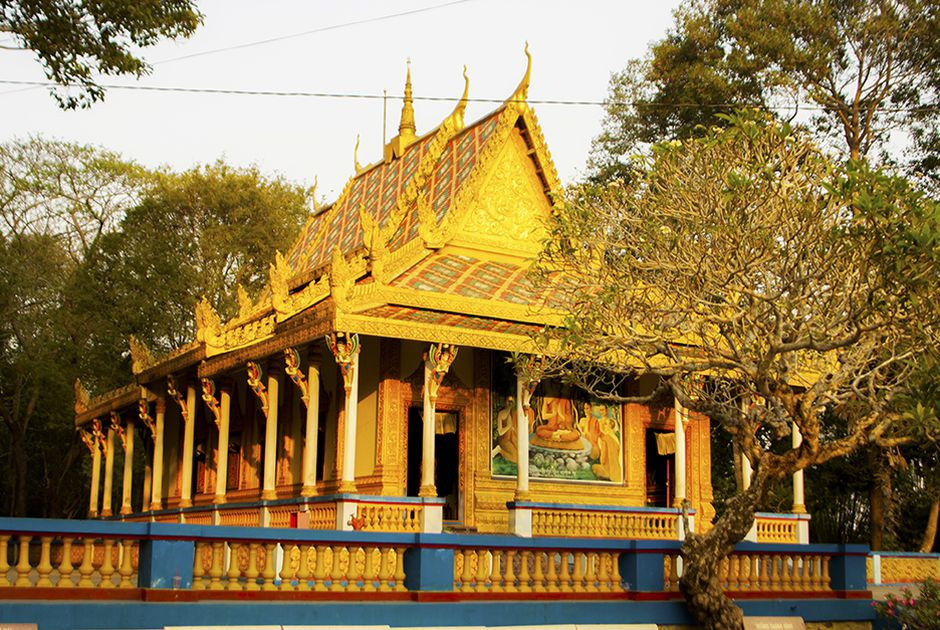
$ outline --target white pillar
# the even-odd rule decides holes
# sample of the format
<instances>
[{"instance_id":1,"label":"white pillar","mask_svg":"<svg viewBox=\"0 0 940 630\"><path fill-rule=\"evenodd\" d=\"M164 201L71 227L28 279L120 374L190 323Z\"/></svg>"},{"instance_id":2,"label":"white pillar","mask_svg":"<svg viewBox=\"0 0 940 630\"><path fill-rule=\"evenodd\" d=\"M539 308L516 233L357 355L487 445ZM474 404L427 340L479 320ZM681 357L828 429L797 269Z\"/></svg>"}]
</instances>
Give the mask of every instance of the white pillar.
<instances>
[{"instance_id":1,"label":"white pillar","mask_svg":"<svg viewBox=\"0 0 940 630\"><path fill-rule=\"evenodd\" d=\"M228 464L229 436L231 400L230 387L221 387L220 396L220 409L216 482L214 503L218 504L225 503L226 495Z\"/></svg>"},{"instance_id":2,"label":"white pillar","mask_svg":"<svg viewBox=\"0 0 940 630\"><path fill-rule=\"evenodd\" d=\"M279 380L276 370L269 367L267 391L268 401L265 436L264 455L263 488L261 496L262 500L272 500L277 498L276 487L276 469L278 449L277 438L277 431L279 396Z\"/></svg>"},{"instance_id":3,"label":"white pillar","mask_svg":"<svg viewBox=\"0 0 940 630\"><path fill-rule=\"evenodd\" d=\"M143 488L141 498L141 512L148 510L150 502L153 470L152 461L146 450L146 442L141 441L145 449L144 454L144 467Z\"/></svg>"},{"instance_id":4,"label":"white pillar","mask_svg":"<svg viewBox=\"0 0 940 630\"><path fill-rule=\"evenodd\" d=\"M339 493L355 493L357 489L355 483L355 467L358 403L359 363L358 347L351 358L348 369L352 370L350 387L346 394L344 421L344 439L343 458L341 472L341 480L339 488Z\"/></svg>"},{"instance_id":5,"label":"white pillar","mask_svg":"<svg viewBox=\"0 0 940 630\"><path fill-rule=\"evenodd\" d=\"M193 465L194 431L196 408L196 392L195 385L191 384L187 388L186 412L184 416L184 437L182 461L181 497L179 507L192 507L192 485Z\"/></svg>"},{"instance_id":6,"label":"white pillar","mask_svg":"<svg viewBox=\"0 0 940 630\"><path fill-rule=\"evenodd\" d=\"M316 492L317 475L316 466L316 460L318 445L319 399L319 388L320 368L317 357L309 356L307 387L306 428L302 464L302 474L303 484L301 496L314 496Z\"/></svg>"},{"instance_id":7,"label":"white pillar","mask_svg":"<svg viewBox=\"0 0 940 630\"><path fill-rule=\"evenodd\" d=\"M528 419L525 413L524 398L526 391L526 387L521 375L517 374L516 385L516 417L517 469L517 483L514 497L516 501L529 500L529 436Z\"/></svg>"},{"instance_id":8,"label":"white pillar","mask_svg":"<svg viewBox=\"0 0 940 630\"><path fill-rule=\"evenodd\" d=\"M740 453L742 477L742 492L750 488L753 471L750 461L742 449ZM756 515L750 529L743 539L747 541L757 542L757 518Z\"/></svg>"},{"instance_id":9,"label":"white pillar","mask_svg":"<svg viewBox=\"0 0 940 630\"><path fill-rule=\"evenodd\" d=\"M681 405L677 398L674 402L675 412L675 460L674 507L680 507L686 498L686 454L685 423L688 419L688 411Z\"/></svg>"},{"instance_id":10,"label":"white pillar","mask_svg":"<svg viewBox=\"0 0 940 630\"><path fill-rule=\"evenodd\" d=\"M421 481L419 492L420 497L438 497L435 482L435 422L436 400L431 397L431 371L426 360L424 373L425 377L423 392L423 419L422 452Z\"/></svg>"},{"instance_id":11,"label":"white pillar","mask_svg":"<svg viewBox=\"0 0 940 630\"><path fill-rule=\"evenodd\" d=\"M90 492L89 505L89 518L93 518L98 516L101 458L101 452L97 440L94 440L92 454L92 471Z\"/></svg>"},{"instance_id":12,"label":"white pillar","mask_svg":"<svg viewBox=\"0 0 940 630\"><path fill-rule=\"evenodd\" d=\"M125 429L124 454L124 463L122 493L122 505L120 510L120 514L125 515L133 512L131 502L132 497L133 459L135 431L135 426L132 421L128 421Z\"/></svg>"},{"instance_id":13,"label":"white pillar","mask_svg":"<svg viewBox=\"0 0 940 630\"><path fill-rule=\"evenodd\" d=\"M792 481L793 487L793 498L792 513L806 513L804 491L804 473L802 469L793 473ZM795 423L792 426L792 446L795 450L802 444L802 436L799 429Z\"/></svg>"},{"instance_id":14,"label":"white pillar","mask_svg":"<svg viewBox=\"0 0 940 630\"><path fill-rule=\"evenodd\" d=\"M161 396L156 400L156 410L153 455L153 475L151 487L150 510L158 510L162 509L162 492L164 457L164 432L165 410L165 398Z\"/></svg>"},{"instance_id":15,"label":"white pillar","mask_svg":"<svg viewBox=\"0 0 940 630\"><path fill-rule=\"evenodd\" d=\"M101 517L109 517L113 515L111 506L112 500L113 477L114 461L114 441L115 433L113 428L109 428L107 435L105 459L105 475L103 493Z\"/></svg>"}]
</instances>

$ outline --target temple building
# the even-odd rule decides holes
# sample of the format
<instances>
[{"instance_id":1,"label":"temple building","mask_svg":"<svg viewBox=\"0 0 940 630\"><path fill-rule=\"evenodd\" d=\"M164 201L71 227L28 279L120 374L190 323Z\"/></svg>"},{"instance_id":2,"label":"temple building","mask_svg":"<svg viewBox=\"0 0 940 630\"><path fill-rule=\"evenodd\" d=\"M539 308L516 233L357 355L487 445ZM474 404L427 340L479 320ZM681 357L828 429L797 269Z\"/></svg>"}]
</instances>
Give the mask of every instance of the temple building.
<instances>
[{"instance_id":1,"label":"temple building","mask_svg":"<svg viewBox=\"0 0 940 630\"><path fill-rule=\"evenodd\" d=\"M464 123L469 81L455 109L433 130L417 135L409 70L398 135L388 142L378 163L358 165L335 202L314 210L290 250L271 263L268 288L253 301L240 290L238 317L224 323L205 300L196 307L197 339L165 356L156 357L132 338L133 384L94 398L76 384L76 424L92 455L89 517L210 524L392 531L455 531L673 539L683 536L679 506L689 506L695 527L706 527L713 517L709 419L672 404L610 404L551 379L539 381L534 334L562 318L526 278L561 186L535 114L527 103L531 56L522 81L502 105L476 122ZM804 525L801 478L793 514L759 519L756 537L767 542L797 542ZM144 450L144 478L134 476L134 449ZM121 505L111 505L115 483L122 488ZM641 392L654 386L640 378L630 386Z\"/></svg>"}]
</instances>

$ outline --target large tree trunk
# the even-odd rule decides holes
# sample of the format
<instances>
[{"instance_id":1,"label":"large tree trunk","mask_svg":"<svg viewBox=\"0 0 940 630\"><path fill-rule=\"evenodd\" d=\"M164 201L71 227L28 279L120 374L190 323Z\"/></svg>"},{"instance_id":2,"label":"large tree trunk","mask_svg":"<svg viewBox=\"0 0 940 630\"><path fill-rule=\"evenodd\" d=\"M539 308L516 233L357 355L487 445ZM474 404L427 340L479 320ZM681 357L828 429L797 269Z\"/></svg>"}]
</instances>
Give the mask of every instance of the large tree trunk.
<instances>
[{"instance_id":1,"label":"large tree trunk","mask_svg":"<svg viewBox=\"0 0 940 630\"><path fill-rule=\"evenodd\" d=\"M745 491L734 496L727 502L725 511L708 532L703 534L688 534L681 550L683 561L683 573L678 583L689 608L698 623L707 630L733 630L743 628L743 613L724 592L718 577L719 564L733 551L734 545L742 540L751 528L754 520L754 513L767 484L766 476L759 473L754 475L751 486Z\"/></svg>"},{"instance_id":2,"label":"large tree trunk","mask_svg":"<svg viewBox=\"0 0 940 630\"><path fill-rule=\"evenodd\" d=\"M938 519L940 515L940 499L935 498L932 502L928 518L920 548L920 552L925 553L930 553L934 545L937 531Z\"/></svg>"}]
</instances>

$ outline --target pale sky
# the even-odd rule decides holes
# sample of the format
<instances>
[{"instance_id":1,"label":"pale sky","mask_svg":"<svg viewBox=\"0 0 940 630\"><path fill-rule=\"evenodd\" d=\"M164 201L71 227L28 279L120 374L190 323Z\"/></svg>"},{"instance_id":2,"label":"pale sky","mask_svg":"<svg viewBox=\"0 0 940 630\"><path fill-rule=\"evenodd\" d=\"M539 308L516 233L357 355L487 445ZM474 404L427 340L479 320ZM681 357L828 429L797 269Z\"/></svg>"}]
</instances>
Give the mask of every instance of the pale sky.
<instances>
[{"instance_id":1,"label":"pale sky","mask_svg":"<svg viewBox=\"0 0 940 630\"><path fill-rule=\"evenodd\" d=\"M520 0L416 0L328 2L324 0L199 0L206 21L189 41L166 42L143 52L154 66L152 74L139 80L105 77L102 82L172 87L380 95L388 89L388 138L396 134L400 111L403 87L406 59L411 58L414 95L458 98L463 88L462 67L468 65L471 98L506 99L514 90L525 70L524 41L534 57L529 100L603 101L611 72L621 69L629 58L643 56L650 42L663 37L678 2L587 0L579 2ZM166 165L179 170L221 158L237 166L256 164L262 172L279 174L308 187L318 177L318 196L332 202L353 171L353 148L360 133L359 163L366 164L381 158L382 100L336 98L167 93L109 90L104 102L82 111L61 111L43 87L31 89L0 83L0 141L35 135L104 146L148 166ZM598 134L603 111L600 106L533 104L562 181L569 182L583 171L592 138ZM0 51L0 80L45 80L42 69L30 53ZM342 27L255 46L173 61L177 57L430 7L439 8L405 16ZM431 130L453 107L453 102L415 102L418 134ZM470 103L465 118L468 124L496 107L496 103Z\"/></svg>"}]
</instances>

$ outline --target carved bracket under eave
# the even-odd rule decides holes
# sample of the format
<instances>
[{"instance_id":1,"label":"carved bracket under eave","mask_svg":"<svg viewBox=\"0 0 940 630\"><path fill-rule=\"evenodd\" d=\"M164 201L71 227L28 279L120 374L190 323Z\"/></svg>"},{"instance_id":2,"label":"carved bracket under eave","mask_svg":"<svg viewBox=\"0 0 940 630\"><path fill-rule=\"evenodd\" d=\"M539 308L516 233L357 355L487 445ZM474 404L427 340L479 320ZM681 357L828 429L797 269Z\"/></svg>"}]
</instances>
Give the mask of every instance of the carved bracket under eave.
<instances>
[{"instance_id":1,"label":"carved bracket under eave","mask_svg":"<svg viewBox=\"0 0 940 630\"><path fill-rule=\"evenodd\" d=\"M124 428L122 425L119 413L115 411L110 411L110 428L119 438L123 449L126 453L128 447L127 438Z\"/></svg>"},{"instance_id":2,"label":"carved bracket under eave","mask_svg":"<svg viewBox=\"0 0 940 630\"><path fill-rule=\"evenodd\" d=\"M140 418L141 422L149 431L152 438L156 439L156 424L149 412L149 403L145 398L141 398L138 402L138 417Z\"/></svg>"},{"instance_id":3,"label":"carved bracket under eave","mask_svg":"<svg viewBox=\"0 0 940 630\"><path fill-rule=\"evenodd\" d=\"M210 379L204 377L201 380L202 394L202 398L207 407L213 415L214 422L217 428L221 430L221 409L220 404L215 395L216 391L214 382Z\"/></svg>"},{"instance_id":4,"label":"carved bracket under eave","mask_svg":"<svg viewBox=\"0 0 940 630\"><path fill-rule=\"evenodd\" d=\"M285 372L299 390L305 408L309 406L309 388L307 378L300 369L300 357L298 351L292 347L284 348L285 364Z\"/></svg>"},{"instance_id":5,"label":"carved bracket under eave","mask_svg":"<svg viewBox=\"0 0 940 630\"><path fill-rule=\"evenodd\" d=\"M172 375L168 375L166 385L167 395L176 402L180 410L181 416L185 425L189 420L189 415L186 400L178 389L177 383Z\"/></svg>"},{"instance_id":6,"label":"carved bracket under eave","mask_svg":"<svg viewBox=\"0 0 940 630\"><path fill-rule=\"evenodd\" d=\"M266 387L261 381L261 367L256 363L249 360L246 364L247 379L247 383L249 387L258 399L264 416L267 417L269 410L269 401Z\"/></svg>"}]
</instances>

